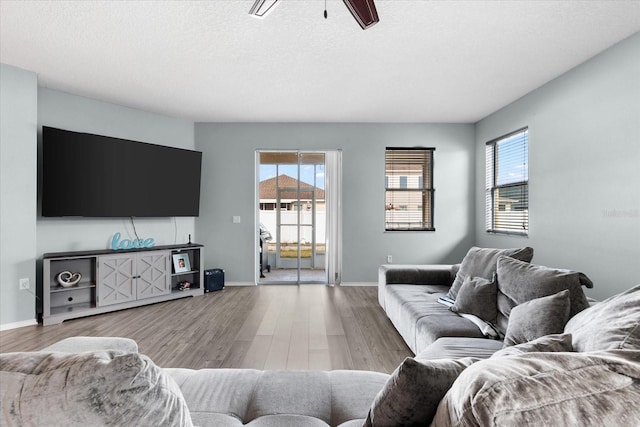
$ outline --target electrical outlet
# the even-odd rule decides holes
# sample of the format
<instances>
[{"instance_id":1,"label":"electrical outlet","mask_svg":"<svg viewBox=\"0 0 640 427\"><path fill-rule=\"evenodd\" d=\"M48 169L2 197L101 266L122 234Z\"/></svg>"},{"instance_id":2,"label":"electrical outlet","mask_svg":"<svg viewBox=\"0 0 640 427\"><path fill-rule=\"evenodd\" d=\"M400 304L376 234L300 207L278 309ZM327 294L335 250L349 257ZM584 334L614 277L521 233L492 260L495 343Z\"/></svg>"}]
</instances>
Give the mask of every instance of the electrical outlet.
<instances>
[{"instance_id":1,"label":"electrical outlet","mask_svg":"<svg viewBox=\"0 0 640 427\"><path fill-rule=\"evenodd\" d=\"M241 217L239 216L233 216L233 223L237 224L241 223Z\"/></svg>"},{"instance_id":2,"label":"electrical outlet","mask_svg":"<svg viewBox=\"0 0 640 427\"><path fill-rule=\"evenodd\" d=\"M19 279L19 289L21 290L25 290L30 289L30 283L29 278L23 278Z\"/></svg>"},{"instance_id":3,"label":"electrical outlet","mask_svg":"<svg viewBox=\"0 0 640 427\"><path fill-rule=\"evenodd\" d=\"M393 259L392 255L387 255L387 263L392 263Z\"/></svg>"}]
</instances>

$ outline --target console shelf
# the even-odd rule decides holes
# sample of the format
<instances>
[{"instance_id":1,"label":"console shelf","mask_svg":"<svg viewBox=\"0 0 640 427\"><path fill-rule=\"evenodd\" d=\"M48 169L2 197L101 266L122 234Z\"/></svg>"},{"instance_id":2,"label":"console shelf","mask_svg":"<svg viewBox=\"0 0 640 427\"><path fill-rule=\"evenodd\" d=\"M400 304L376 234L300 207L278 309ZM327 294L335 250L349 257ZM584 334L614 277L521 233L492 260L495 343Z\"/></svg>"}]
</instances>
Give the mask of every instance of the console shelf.
<instances>
[{"instance_id":1,"label":"console shelf","mask_svg":"<svg viewBox=\"0 0 640 427\"><path fill-rule=\"evenodd\" d=\"M67 292L79 289L91 288L95 288L96 287L95 283L79 283L79 284L71 286L72 287L64 287L60 285L58 285L50 289L51 294L52 293L59 292Z\"/></svg>"},{"instance_id":2,"label":"console shelf","mask_svg":"<svg viewBox=\"0 0 640 427\"><path fill-rule=\"evenodd\" d=\"M56 324L68 319L87 316L180 298L203 295L204 291L203 271L201 265L203 246L198 244L172 245L141 249L115 251L111 250L51 253L43 255L43 282L41 299L43 304L39 317L44 325ZM57 277L61 272L80 273L81 279L77 285L65 287L58 284ZM190 269L184 272L176 272L173 259L178 253L181 258L188 257ZM178 289L182 281L189 281L189 289L182 291Z\"/></svg>"},{"instance_id":3,"label":"console shelf","mask_svg":"<svg viewBox=\"0 0 640 427\"><path fill-rule=\"evenodd\" d=\"M199 272L198 270L189 270L191 271L176 273L172 273L172 276L180 276L184 275L200 273Z\"/></svg>"},{"instance_id":4,"label":"console shelf","mask_svg":"<svg viewBox=\"0 0 640 427\"><path fill-rule=\"evenodd\" d=\"M76 315L80 312L84 311L88 311L94 309L95 305L91 303L80 303L78 304L71 305L60 307L55 307L51 308L51 315L56 316L63 315L69 313L73 313ZM72 316L75 317L79 317L81 316Z\"/></svg>"}]
</instances>

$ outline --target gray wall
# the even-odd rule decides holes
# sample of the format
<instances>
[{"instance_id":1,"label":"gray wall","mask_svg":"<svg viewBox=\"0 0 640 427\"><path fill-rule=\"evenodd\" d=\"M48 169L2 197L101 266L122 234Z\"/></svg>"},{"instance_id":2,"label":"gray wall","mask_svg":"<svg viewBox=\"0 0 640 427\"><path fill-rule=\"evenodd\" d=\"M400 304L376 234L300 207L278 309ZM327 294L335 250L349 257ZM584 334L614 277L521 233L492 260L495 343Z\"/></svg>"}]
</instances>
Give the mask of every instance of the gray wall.
<instances>
[{"instance_id":1,"label":"gray wall","mask_svg":"<svg viewBox=\"0 0 640 427\"><path fill-rule=\"evenodd\" d=\"M640 283L640 109L640 35L633 36L476 124L476 244L482 246L506 247L529 245L535 249L534 263L584 271L595 283L595 288L587 294L596 298L604 298ZM484 230L484 148L485 142L523 126L529 126L530 228L529 238L508 237L489 235Z\"/></svg>"},{"instance_id":2,"label":"gray wall","mask_svg":"<svg viewBox=\"0 0 640 427\"><path fill-rule=\"evenodd\" d=\"M194 149L193 122L159 115L39 87L38 96L38 137L40 142L42 126L56 127L73 131L85 132L187 149ZM135 238L130 219L60 218L44 218L38 215L37 224L37 256L51 252L102 249L108 249L114 232L120 232L124 238ZM175 218L163 218L153 219L135 218L135 224L140 238L155 237L157 245L187 242L189 234L194 234L194 218ZM151 173L175 173L175 171L151 171ZM167 203L171 203L170 195L167 195Z\"/></svg>"},{"instance_id":3,"label":"gray wall","mask_svg":"<svg viewBox=\"0 0 640 427\"><path fill-rule=\"evenodd\" d=\"M0 282L0 325L12 324L18 326L35 322L35 296L31 292L18 290L18 282L20 278L29 278L31 283L31 291L35 293L36 285L36 180L37 78L34 73L0 63L0 195Z\"/></svg>"},{"instance_id":4,"label":"gray wall","mask_svg":"<svg viewBox=\"0 0 640 427\"><path fill-rule=\"evenodd\" d=\"M474 125L388 124L198 124L37 87L36 74L1 64L0 73L0 326L4 327L34 322L34 295L18 290L18 278L29 277L34 288L37 260L45 252L106 248L115 231L131 236L130 221L118 219L47 219L39 217L37 182L37 142L42 124L203 151L203 186L200 218L177 219L177 231L171 219L135 220L140 236L154 236L162 244L185 241L190 232L196 241L206 244L205 266L226 268L228 282L253 283L255 266L255 174L254 153L256 149L343 149L344 283L375 282L377 268L390 253L396 263L445 263L459 261L471 245L502 247L530 245L535 248L534 263L582 270L594 280L596 288L588 294L600 299L640 283L640 180L637 173L640 160L640 35L635 35ZM484 231L484 142L525 125L530 128L530 237L524 238L488 235ZM384 233L384 146L435 146L436 233ZM232 215L241 215L242 224L232 224Z\"/></svg>"},{"instance_id":5,"label":"gray wall","mask_svg":"<svg viewBox=\"0 0 640 427\"><path fill-rule=\"evenodd\" d=\"M206 245L205 266L224 268L227 282L253 283L257 263L255 259L255 149L343 149L343 283L377 282L377 268L391 254L395 263L442 263L459 261L473 243L473 231L474 125L439 124L195 124L196 149L203 151L203 166L201 215L196 221L196 231L199 242ZM435 232L384 233L384 150L386 146L436 146L434 165L435 203ZM241 215L241 224L232 224L233 215Z\"/></svg>"}]
</instances>

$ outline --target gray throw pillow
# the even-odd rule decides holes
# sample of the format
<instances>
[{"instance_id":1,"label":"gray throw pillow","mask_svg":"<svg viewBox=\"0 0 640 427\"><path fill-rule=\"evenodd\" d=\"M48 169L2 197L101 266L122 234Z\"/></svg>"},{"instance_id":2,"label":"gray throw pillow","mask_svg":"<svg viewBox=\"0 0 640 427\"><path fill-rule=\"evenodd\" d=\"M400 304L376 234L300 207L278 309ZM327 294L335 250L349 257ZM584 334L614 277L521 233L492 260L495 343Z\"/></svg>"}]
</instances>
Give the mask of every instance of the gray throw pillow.
<instances>
[{"instance_id":1,"label":"gray throw pillow","mask_svg":"<svg viewBox=\"0 0 640 427\"><path fill-rule=\"evenodd\" d=\"M591 281L583 274L575 271L551 268L520 261L509 257L502 256L498 258L496 279L498 288L497 306L498 306L497 328L503 334L505 333L512 308L525 302L541 297L555 294L563 290L569 290L570 298L570 309L569 318L588 307L589 303L582 289L582 284L591 285Z\"/></svg>"},{"instance_id":2,"label":"gray throw pillow","mask_svg":"<svg viewBox=\"0 0 640 427\"><path fill-rule=\"evenodd\" d=\"M460 313L472 314L487 322L495 323L497 314L497 285L494 280L490 280L480 277L467 277L464 281L458 293L454 304L450 309L455 312Z\"/></svg>"},{"instance_id":3,"label":"gray throw pillow","mask_svg":"<svg viewBox=\"0 0 640 427\"><path fill-rule=\"evenodd\" d=\"M568 290L564 290L556 294L532 300L519 305L513 308L510 315L504 341L504 347L525 343L546 335L562 333L569 318L569 313L570 303Z\"/></svg>"},{"instance_id":4,"label":"gray throw pillow","mask_svg":"<svg viewBox=\"0 0 640 427\"><path fill-rule=\"evenodd\" d=\"M565 327L564 331L573 335L573 345L576 351L586 352L602 350L621 349L640 350L640 284L628 290L611 297L590 307L571 318Z\"/></svg>"},{"instance_id":5,"label":"gray throw pillow","mask_svg":"<svg viewBox=\"0 0 640 427\"><path fill-rule=\"evenodd\" d=\"M453 283L447 295L451 299L456 299L458 292L466 277L481 277L490 280L496 271L496 264L499 256L507 256L527 262L531 261L533 254L533 249L529 247L502 249L472 247L467 253L461 263Z\"/></svg>"},{"instance_id":6,"label":"gray throw pillow","mask_svg":"<svg viewBox=\"0 0 640 427\"><path fill-rule=\"evenodd\" d=\"M364 426L377 427L407 425L429 425L435 414L439 403L461 372L473 363L479 360L475 358L449 359L439 359L419 362L412 358L406 358L402 364L393 372L382 389L375 398L370 409Z\"/></svg>"},{"instance_id":7,"label":"gray throw pillow","mask_svg":"<svg viewBox=\"0 0 640 427\"><path fill-rule=\"evenodd\" d=\"M181 391L177 384L148 358L137 353L126 353L115 351L103 351L74 354L56 352L8 353L0 355L0 403L3 408L14 408L4 414L9 425L115 426L138 425L143 421L145 425L164 426L192 426L192 421Z\"/></svg>"},{"instance_id":8,"label":"gray throw pillow","mask_svg":"<svg viewBox=\"0 0 640 427\"><path fill-rule=\"evenodd\" d=\"M528 342L506 347L494 353L491 357L499 357L523 354L523 353L540 352L572 352L573 350L571 334L553 334L549 335L543 336Z\"/></svg>"}]
</instances>

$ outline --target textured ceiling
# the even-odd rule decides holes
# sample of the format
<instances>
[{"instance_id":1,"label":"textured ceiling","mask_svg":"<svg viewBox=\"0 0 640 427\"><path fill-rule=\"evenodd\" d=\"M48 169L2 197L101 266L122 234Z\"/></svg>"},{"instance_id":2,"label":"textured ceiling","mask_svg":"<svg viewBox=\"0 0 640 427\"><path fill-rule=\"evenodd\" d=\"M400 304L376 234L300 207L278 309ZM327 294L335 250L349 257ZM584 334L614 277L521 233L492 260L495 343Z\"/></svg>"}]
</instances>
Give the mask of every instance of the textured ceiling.
<instances>
[{"instance_id":1,"label":"textured ceiling","mask_svg":"<svg viewBox=\"0 0 640 427\"><path fill-rule=\"evenodd\" d=\"M265 20L255 19L247 14L254 0L230 1L22 1L0 0L0 62L37 72L41 86L194 121L213 122L475 122L640 30L640 1L426 1L376 0L380 23L367 30L361 30L341 0L327 0L329 19L323 19L324 0L283 0Z\"/></svg>"}]
</instances>

